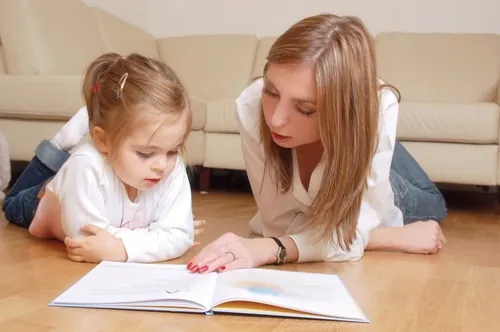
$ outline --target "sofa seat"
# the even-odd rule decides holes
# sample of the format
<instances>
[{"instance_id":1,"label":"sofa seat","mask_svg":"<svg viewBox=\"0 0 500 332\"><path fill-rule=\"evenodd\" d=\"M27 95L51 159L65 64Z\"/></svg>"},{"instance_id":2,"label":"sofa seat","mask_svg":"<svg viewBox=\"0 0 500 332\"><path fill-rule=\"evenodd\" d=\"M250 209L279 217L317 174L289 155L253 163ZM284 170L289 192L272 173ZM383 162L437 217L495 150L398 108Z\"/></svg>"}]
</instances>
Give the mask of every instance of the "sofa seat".
<instances>
[{"instance_id":1,"label":"sofa seat","mask_svg":"<svg viewBox=\"0 0 500 332\"><path fill-rule=\"evenodd\" d=\"M461 143L484 144L494 144L498 143L498 125L500 122L500 106L495 103L482 102L472 103L462 103L408 102L402 101L400 105L400 113L398 125L398 138L402 140L433 142L446 142Z\"/></svg>"}]
</instances>

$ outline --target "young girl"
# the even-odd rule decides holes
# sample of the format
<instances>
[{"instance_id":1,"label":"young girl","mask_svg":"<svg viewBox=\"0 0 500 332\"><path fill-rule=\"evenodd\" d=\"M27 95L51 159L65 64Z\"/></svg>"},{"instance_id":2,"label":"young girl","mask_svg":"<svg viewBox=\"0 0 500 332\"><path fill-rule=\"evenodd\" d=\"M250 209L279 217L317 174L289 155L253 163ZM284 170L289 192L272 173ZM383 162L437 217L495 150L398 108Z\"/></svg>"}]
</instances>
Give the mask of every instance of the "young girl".
<instances>
[{"instance_id":1,"label":"young girl","mask_svg":"<svg viewBox=\"0 0 500 332\"><path fill-rule=\"evenodd\" d=\"M102 55L90 64L86 72L82 90L86 105L50 140L43 141L36 149L34 158L7 195L3 207L7 221L29 228L29 233L42 238L57 238L66 244L69 258L75 261L98 262L105 260L137 262L152 262L172 259L181 256L193 245L194 231L190 185L181 155L191 126L191 114L185 89L174 72L163 63L135 54L125 57L112 53ZM81 144L69 153L87 132L90 127L90 142Z\"/></svg>"},{"instance_id":2,"label":"young girl","mask_svg":"<svg viewBox=\"0 0 500 332\"><path fill-rule=\"evenodd\" d=\"M439 191L418 164L396 139L398 111L398 98L395 90L383 84L378 77L372 37L360 20L354 17L343 17L325 14L306 18L295 24L276 40L269 52L263 78L256 81L241 93L236 104L243 153L247 172L259 211L250 222L251 231L264 237L247 239L228 232L207 246L188 264L188 269L194 272L224 271L267 264L279 264L299 262L359 260L366 250L390 249L413 253L435 253L446 243L438 222L446 216L446 205Z\"/></svg>"}]
</instances>

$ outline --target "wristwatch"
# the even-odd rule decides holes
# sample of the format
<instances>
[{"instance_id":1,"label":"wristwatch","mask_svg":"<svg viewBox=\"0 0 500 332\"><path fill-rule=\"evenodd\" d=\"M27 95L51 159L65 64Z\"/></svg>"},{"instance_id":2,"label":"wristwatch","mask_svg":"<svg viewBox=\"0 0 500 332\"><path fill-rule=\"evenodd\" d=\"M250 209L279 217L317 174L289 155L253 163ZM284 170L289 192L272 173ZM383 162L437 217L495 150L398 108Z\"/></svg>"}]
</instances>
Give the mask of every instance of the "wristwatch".
<instances>
[{"instance_id":1,"label":"wristwatch","mask_svg":"<svg viewBox=\"0 0 500 332\"><path fill-rule=\"evenodd\" d=\"M287 258L287 252L286 248L283 244L279 239L275 237L270 237L277 243L278 247L278 250L276 254L276 259L275 265L281 265L285 263Z\"/></svg>"}]
</instances>

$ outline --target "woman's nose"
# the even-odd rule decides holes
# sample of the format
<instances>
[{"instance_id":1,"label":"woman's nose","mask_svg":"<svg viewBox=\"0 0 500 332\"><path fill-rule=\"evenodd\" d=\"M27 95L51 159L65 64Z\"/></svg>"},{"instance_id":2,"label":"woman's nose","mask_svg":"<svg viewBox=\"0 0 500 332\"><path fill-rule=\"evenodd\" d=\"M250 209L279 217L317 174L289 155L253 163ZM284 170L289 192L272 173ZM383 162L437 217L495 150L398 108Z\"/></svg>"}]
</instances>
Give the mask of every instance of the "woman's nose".
<instances>
[{"instance_id":1,"label":"woman's nose","mask_svg":"<svg viewBox=\"0 0 500 332\"><path fill-rule=\"evenodd\" d=\"M278 104L272 116L271 121L273 127L281 127L285 125L289 122L289 113L286 106L285 108L284 105Z\"/></svg>"}]
</instances>

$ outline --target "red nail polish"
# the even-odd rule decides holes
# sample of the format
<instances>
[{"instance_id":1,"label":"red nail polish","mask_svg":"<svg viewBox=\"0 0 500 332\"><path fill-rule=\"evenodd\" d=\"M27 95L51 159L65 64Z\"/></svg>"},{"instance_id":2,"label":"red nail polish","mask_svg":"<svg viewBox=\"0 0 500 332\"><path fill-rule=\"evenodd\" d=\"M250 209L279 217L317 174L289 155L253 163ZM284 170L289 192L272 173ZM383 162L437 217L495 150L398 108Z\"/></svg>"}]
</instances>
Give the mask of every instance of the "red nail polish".
<instances>
[{"instance_id":1,"label":"red nail polish","mask_svg":"<svg viewBox=\"0 0 500 332\"><path fill-rule=\"evenodd\" d=\"M196 265L193 266L191 271L194 273L197 273L199 271L199 267Z\"/></svg>"},{"instance_id":2,"label":"red nail polish","mask_svg":"<svg viewBox=\"0 0 500 332\"><path fill-rule=\"evenodd\" d=\"M221 266L219 269L221 271L223 271L227 268L225 266Z\"/></svg>"},{"instance_id":3,"label":"red nail polish","mask_svg":"<svg viewBox=\"0 0 500 332\"><path fill-rule=\"evenodd\" d=\"M191 270L191 269L193 265L191 261L187 266L187 269L190 270Z\"/></svg>"},{"instance_id":4,"label":"red nail polish","mask_svg":"<svg viewBox=\"0 0 500 332\"><path fill-rule=\"evenodd\" d=\"M208 266L205 266L200 269L200 273L202 273L208 270Z\"/></svg>"}]
</instances>

